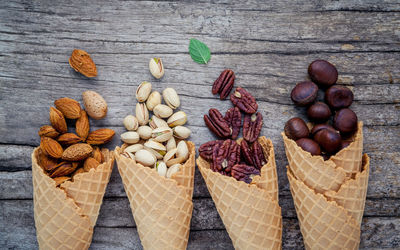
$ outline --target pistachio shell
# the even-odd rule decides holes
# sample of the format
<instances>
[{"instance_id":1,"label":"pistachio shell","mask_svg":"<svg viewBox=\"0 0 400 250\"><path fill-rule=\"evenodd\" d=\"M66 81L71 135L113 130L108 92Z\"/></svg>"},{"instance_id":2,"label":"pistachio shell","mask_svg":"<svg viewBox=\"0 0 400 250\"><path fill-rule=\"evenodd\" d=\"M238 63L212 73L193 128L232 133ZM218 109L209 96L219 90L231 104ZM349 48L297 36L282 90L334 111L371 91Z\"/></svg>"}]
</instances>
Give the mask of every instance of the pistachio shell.
<instances>
[{"instance_id":1,"label":"pistachio shell","mask_svg":"<svg viewBox=\"0 0 400 250\"><path fill-rule=\"evenodd\" d=\"M154 107L153 111L154 115L155 115L160 118L167 118L171 116L173 112L173 111L169 106L162 104L158 104L158 105Z\"/></svg>"},{"instance_id":2,"label":"pistachio shell","mask_svg":"<svg viewBox=\"0 0 400 250\"><path fill-rule=\"evenodd\" d=\"M157 128L152 131L152 137L155 141L162 142L168 141L172 136L172 129L171 129L168 127L159 127L161 128Z\"/></svg>"},{"instance_id":3,"label":"pistachio shell","mask_svg":"<svg viewBox=\"0 0 400 250\"><path fill-rule=\"evenodd\" d=\"M179 107L180 105L180 100L178 95L174 89L172 88L166 88L163 92L163 97L165 102L170 108L175 109Z\"/></svg>"},{"instance_id":4,"label":"pistachio shell","mask_svg":"<svg viewBox=\"0 0 400 250\"><path fill-rule=\"evenodd\" d=\"M175 164L170 167L169 168L166 175L167 178L171 178L172 175L180 171L181 167L181 164Z\"/></svg>"},{"instance_id":5,"label":"pistachio shell","mask_svg":"<svg viewBox=\"0 0 400 250\"><path fill-rule=\"evenodd\" d=\"M186 113L182 111L179 111L170 116L168 120L167 119L167 124L171 127L173 127L183 125L187 122L187 117Z\"/></svg>"},{"instance_id":6,"label":"pistachio shell","mask_svg":"<svg viewBox=\"0 0 400 250\"><path fill-rule=\"evenodd\" d=\"M143 145L141 144L134 144L132 145L131 145L125 148L124 152L135 153L141 149L143 149Z\"/></svg>"},{"instance_id":7,"label":"pistachio shell","mask_svg":"<svg viewBox=\"0 0 400 250\"><path fill-rule=\"evenodd\" d=\"M122 134L121 135L121 140L126 143L131 144L137 143L138 142L140 138L139 139L139 134L137 132L129 131L130 132L126 132Z\"/></svg>"},{"instance_id":8,"label":"pistachio shell","mask_svg":"<svg viewBox=\"0 0 400 250\"><path fill-rule=\"evenodd\" d=\"M154 115L153 115L149 123L150 127L153 129L154 129L162 127L169 127L166 121Z\"/></svg>"},{"instance_id":9,"label":"pistachio shell","mask_svg":"<svg viewBox=\"0 0 400 250\"><path fill-rule=\"evenodd\" d=\"M166 147L162 144L156 141L150 139L149 141L148 139L148 141L144 143L144 146L155 150L158 151L166 151Z\"/></svg>"},{"instance_id":10,"label":"pistachio shell","mask_svg":"<svg viewBox=\"0 0 400 250\"><path fill-rule=\"evenodd\" d=\"M174 137L171 137L167 142L166 147L167 151L169 151L175 148L176 148L176 142Z\"/></svg>"},{"instance_id":11,"label":"pistachio shell","mask_svg":"<svg viewBox=\"0 0 400 250\"><path fill-rule=\"evenodd\" d=\"M174 156L177 152L177 148L173 149L169 151L166 151L168 152L164 155L163 160L164 162L168 162L170 160L174 158Z\"/></svg>"},{"instance_id":12,"label":"pistachio shell","mask_svg":"<svg viewBox=\"0 0 400 250\"><path fill-rule=\"evenodd\" d=\"M164 74L164 69L161 58L151 58L149 62L149 68L150 72L155 78L160 79Z\"/></svg>"},{"instance_id":13,"label":"pistachio shell","mask_svg":"<svg viewBox=\"0 0 400 250\"><path fill-rule=\"evenodd\" d=\"M148 126L140 126L137 130L138 135L139 133L140 138L146 140L150 138L151 138L152 134L152 129Z\"/></svg>"},{"instance_id":14,"label":"pistachio shell","mask_svg":"<svg viewBox=\"0 0 400 250\"><path fill-rule=\"evenodd\" d=\"M127 158L131 159L136 163L135 159L135 155L133 153L129 152L125 152L121 154L123 156Z\"/></svg>"},{"instance_id":15,"label":"pistachio shell","mask_svg":"<svg viewBox=\"0 0 400 250\"><path fill-rule=\"evenodd\" d=\"M166 165L169 167L175 164L181 163L185 161L186 160L182 157L178 157L176 158L170 159L170 160L166 162Z\"/></svg>"},{"instance_id":16,"label":"pistachio shell","mask_svg":"<svg viewBox=\"0 0 400 250\"><path fill-rule=\"evenodd\" d=\"M163 157L165 153L165 151L158 151L151 148L145 146L144 149L150 152L155 158L159 160L163 159Z\"/></svg>"},{"instance_id":17,"label":"pistachio shell","mask_svg":"<svg viewBox=\"0 0 400 250\"><path fill-rule=\"evenodd\" d=\"M153 91L149 96L146 102L146 107L147 105L148 110L153 111L154 107L161 103L162 99L161 98L161 94L157 91Z\"/></svg>"},{"instance_id":18,"label":"pistachio shell","mask_svg":"<svg viewBox=\"0 0 400 250\"><path fill-rule=\"evenodd\" d=\"M152 87L151 83L144 81L138 87L136 91L136 97L139 102L145 102L149 96L151 92Z\"/></svg>"},{"instance_id":19,"label":"pistachio shell","mask_svg":"<svg viewBox=\"0 0 400 250\"><path fill-rule=\"evenodd\" d=\"M186 160L187 159L189 155L189 151L187 145L185 141L180 141L177 146L177 154L176 152L177 157L182 157Z\"/></svg>"},{"instance_id":20,"label":"pistachio shell","mask_svg":"<svg viewBox=\"0 0 400 250\"><path fill-rule=\"evenodd\" d=\"M146 125L148 123L149 119L149 113L145 104L143 103L138 103L137 102L135 111L136 113L136 117L138 121L139 125Z\"/></svg>"},{"instance_id":21,"label":"pistachio shell","mask_svg":"<svg viewBox=\"0 0 400 250\"><path fill-rule=\"evenodd\" d=\"M124 118L123 123L126 129L132 131L133 131L137 130L139 125L138 121L136 117L132 115L129 115Z\"/></svg>"},{"instance_id":22,"label":"pistachio shell","mask_svg":"<svg viewBox=\"0 0 400 250\"><path fill-rule=\"evenodd\" d=\"M141 149L135 153L135 156L136 162L143 164L145 166L153 166L157 159L156 158L150 151L143 149Z\"/></svg>"},{"instance_id":23,"label":"pistachio shell","mask_svg":"<svg viewBox=\"0 0 400 250\"><path fill-rule=\"evenodd\" d=\"M182 126L177 126L173 128L173 133L176 138L181 139L185 139L189 137L191 133L191 130L186 127Z\"/></svg>"},{"instance_id":24,"label":"pistachio shell","mask_svg":"<svg viewBox=\"0 0 400 250\"><path fill-rule=\"evenodd\" d=\"M166 164L162 161L158 162L157 161L156 168L156 169L158 173L160 176L164 176L165 177L167 172L167 168Z\"/></svg>"}]
</instances>

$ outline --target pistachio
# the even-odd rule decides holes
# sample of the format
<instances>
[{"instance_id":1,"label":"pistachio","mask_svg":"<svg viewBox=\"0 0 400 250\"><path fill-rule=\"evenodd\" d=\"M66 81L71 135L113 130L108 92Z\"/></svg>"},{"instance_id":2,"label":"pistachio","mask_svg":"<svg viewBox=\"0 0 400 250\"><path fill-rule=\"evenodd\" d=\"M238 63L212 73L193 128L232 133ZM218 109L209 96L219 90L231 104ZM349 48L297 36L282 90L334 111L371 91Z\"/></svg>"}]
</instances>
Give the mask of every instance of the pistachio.
<instances>
[{"instance_id":1,"label":"pistachio","mask_svg":"<svg viewBox=\"0 0 400 250\"><path fill-rule=\"evenodd\" d=\"M170 160L166 162L167 167L169 167L175 164L181 163L185 161L186 160L182 157L178 157L176 158L170 159Z\"/></svg>"},{"instance_id":2,"label":"pistachio","mask_svg":"<svg viewBox=\"0 0 400 250\"><path fill-rule=\"evenodd\" d=\"M161 58L151 58L149 64L149 69L151 73L155 78L160 79L164 74L164 69Z\"/></svg>"},{"instance_id":3,"label":"pistachio","mask_svg":"<svg viewBox=\"0 0 400 250\"><path fill-rule=\"evenodd\" d=\"M153 115L149 123L150 127L153 129L154 129L162 127L168 127L168 125L166 121L154 115Z\"/></svg>"},{"instance_id":4,"label":"pistachio","mask_svg":"<svg viewBox=\"0 0 400 250\"><path fill-rule=\"evenodd\" d=\"M167 178L171 178L173 174L174 174L180 171L181 167L181 164L175 164L170 167L169 168L166 175Z\"/></svg>"},{"instance_id":5,"label":"pistachio","mask_svg":"<svg viewBox=\"0 0 400 250\"><path fill-rule=\"evenodd\" d=\"M155 150L158 151L166 151L166 147L162 144L158 142L151 139L149 140L148 141L144 143L144 146Z\"/></svg>"},{"instance_id":6,"label":"pistachio","mask_svg":"<svg viewBox=\"0 0 400 250\"><path fill-rule=\"evenodd\" d=\"M121 135L121 140L126 143L131 144L137 143L138 142L140 138L139 139L139 134L137 132L129 131L130 132L126 132L122 134Z\"/></svg>"},{"instance_id":7,"label":"pistachio","mask_svg":"<svg viewBox=\"0 0 400 250\"><path fill-rule=\"evenodd\" d=\"M168 127L159 127L161 128L157 128L152 131L152 137L155 141L160 142L164 142L169 140L172 136L172 129L171 129Z\"/></svg>"},{"instance_id":8,"label":"pistachio","mask_svg":"<svg viewBox=\"0 0 400 250\"><path fill-rule=\"evenodd\" d=\"M141 144L134 144L132 145L131 145L125 148L124 152L135 153L141 149L143 149L143 145Z\"/></svg>"},{"instance_id":9,"label":"pistachio","mask_svg":"<svg viewBox=\"0 0 400 250\"><path fill-rule=\"evenodd\" d=\"M165 177L167 172L167 168L166 164L162 161L160 161L156 163L156 169L158 173L160 176L164 176Z\"/></svg>"},{"instance_id":10,"label":"pistachio","mask_svg":"<svg viewBox=\"0 0 400 250\"><path fill-rule=\"evenodd\" d=\"M165 153L165 151L158 151L151 148L145 146L144 149L150 152L155 158L159 160L163 159L163 157Z\"/></svg>"},{"instance_id":11,"label":"pistachio","mask_svg":"<svg viewBox=\"0 0 400 250\"><path fill-rule=\"evenodd\" d=\"M149 119L149 114L146 105L143 103L138 103L137 102L135 111L136 113L136 117L138 121L139 125L146 125L148 123Z\"/></svg>"},{"instance_id":12,"label":"pistachio","mask_svg":"<svg viewBox=\"0 0 400 250\"><path fill-rule=\"evenodd\" d=\"M176 138L181 139L185 139L189 137L191 133L191 130L186 127L182 126L177 126L173 128L173 133Z\"/></svg>"},{"instance_id":13,"label":"pistachio","mask_svg":"<svg viewBox=\"0 0 400 250\"><path fill-rule=\"evenodd\" d=\"M153 111L154 107L161 103L162 99L161 98L161 94L157 91L153 91L149 96L146 102L146 107L147 105L148 110Z\"/></svg>"},{"instance_id":14,"label":"pistachio","mask_svg":"<svg viewBox=\"0 0 400 250\"><path fill-rule=\"evenodd\" d=\"M152 134L152 129L148 126L140 126L137 130L138 135L139 133L140 138L146 140L150 138L151 138Z\"/></svg>"},{"instance_id":15,"label":"pistachio","mask_svg":"<svg viewBox=\"0 0 400 250\"><path fill-rule=\"evenodd\" d=\"M176 148L176 142L174 137L171 137L167 142L166 147L167 151L169 151Z\"/></svg>"},{"instance_id":16,"label":"pistachio","mask_svg":"<svg viewBox=\"0 0 400 250\"><path fill-rule=\"evenodd\" d=\"M183 157L186 161L187 157L188 159L189 153L188 147L185 141L180 141L177 146L177 151L176 156L179 157Z\"/></svg>"},{"instance_id":17,"label":"pistachio","mask_svg":"<svg viewBox=\"0 0 400 250\"><path fill-rule=\"evenodd\" d=\"M183 125L187 122L187 117L186 113L182 111L178 111L168 118L167 123L170 127L173 127Z\"/></svg>"},{"instance_id":18,"label":"pistachio","mask_svg":"<svg viewBox=\"0 0 400 250\"><path fill-rule=\"evenodd\" d=\"M134 131L138 129L139 123L138 125L138 121L135 116L131 115L129 115L124 118L123 123L126 129L130 131Z\"/></svg>"},{"instance_id":19,"label":"pistachio","mask_svg":"<svg viewBox=\"0 0 400 250\"><path fill-rule=\"evenodd\" d=\"M172 88L166 88L163 92L163 97L165 102L170 108L175 109L179 107L180 105L180 100L178 95L174 89Z\"/></svg>"},{"instance_id":20,"label":"pistachio","mask_svg":"<svg viewBox=\"0 0 400 250\"><path fill-rule=\"evenodd\" d=\"M136 162L135 159L135 155L133 153L129 152L125 152L121 154L123 156L129 159L131 159L135 162Z\"/></svg>"},{"instance_id":21,"label":"pistachio","mask_svg":"<svg viewBox=\"0 0 400 250\"><path fill-rule=\"evenodd\" d=\"M167 118L171 116L173 112L173 110L169 107L166 105L162 104L158 104L158 105L154 107L153 111L154 115L155 115L160 118Z\"/></svg>"},{"instance_id":22,"label":"pistachio","mask_svg":"<svg viewBox=\"0 0 400 250\"><path fill-rule=\"evenodd\" d=\"M177 148L174 149L167 151L168 152L164 155L163 160L164 162L168 162L169 160L173 159L175 155L177 152Z\"/></svg>"},{"instance_id":23,"label":"pistachio","mask_svg":"<svg viewBox=\"0 0 400 250\"><path fill-rule=\"evenodd\" d=\"M144 81L138 87L136 91L136 99L140 102L145 102L149 96L151 92L152 87L151 83Z\"/></svg>"},{"instance_id":24,"label":"pistachio","mask_svg":"<svg viewBox=\"0 0 400 250\"><path fill-rule=\"evenodd\" d=\"M143 164L145 166L153 166L157 159L156 158L152 153L147 150L143 149L141 149L135 153L135 156L136 162Z\"/></svg>"}]
</instances>

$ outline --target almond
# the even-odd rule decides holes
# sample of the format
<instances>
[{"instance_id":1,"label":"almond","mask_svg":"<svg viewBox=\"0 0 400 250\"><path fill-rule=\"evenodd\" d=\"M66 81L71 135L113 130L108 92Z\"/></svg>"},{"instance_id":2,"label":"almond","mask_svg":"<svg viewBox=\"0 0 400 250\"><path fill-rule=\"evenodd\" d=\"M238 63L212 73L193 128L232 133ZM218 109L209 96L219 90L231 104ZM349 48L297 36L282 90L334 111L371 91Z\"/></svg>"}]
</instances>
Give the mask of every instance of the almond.
<instances>
[{"instance_id":1,"label":"almond","mask_svg":"<svg viewBox=\"0 0 400 250\"><path fill-rule=\"evenodd\" d=\"M60 135L57 139L57 141L62 145L67 146L75 144L82 141L82 139L75 134L73 133L67 133Z\"/></svg>"},{"instance_id":2,"label":"almond","mask_svg":"<svg viewBox=\"0 0 400 250\"><path fill-rule=\"evenodd\" d=\"M50 108L50 113L49 111L50 121L52 125L56 130L62 134L67 132L67 125L65 119L63 115L58 109L51 107Z\"/></svg>"},{"instance_id":3,"label":"almond","mask_svg":"<svg viewBox=\"0 0 400 250\"><path fill-rule=\"evenodd\" d=\"M60 110L65 117L69 119L76 119L80 117L81 115L80 110L81 112L81 107L79 103L76 100L66 97L62 98L61 98L55 101L54 104L58 110Z\"/></svg>"},{"instance_id":4,"label":"almond","mask_svg":"<svg viewBox=\"0 0 400 250\"><path fill-rule=\"evenodd\" d=\"M95 159L91 157L89 157L85 160L83 168L87 173L90 169L95 168L100 164L96 159Z\"/></svg>"},{"instance_id":5,"label":"almond","mask_svg":"<svg viewBox=\"0 0 400 250\"><path fill-rule=\"evenodd\" d=\"M65 149L64 153L62 154L62 158L63 160L72 161L78 161L86 159L91 153L92 153L93 149L89 144L83 143L80 143L72 145Z\"/></svg>"},{"instance_id":6,"label":"almond","mask_svg":"<svg viewBox=\"0 0 400 250\"><path fill-rule=\"evenodd\" d=\"M72 180L71 179L71 177L65 176L60 176L62 177L57 177L53 179L56 183L56 186L59 186L66 181Z\"/></svg>"},{"instance_id":7,"label":"almond","mask_svg":"<svg viewBox=\"0 0 400 250\"><path fill-rule=\"evenodd\" d=\"M103 157L99 147L94 147L93 154L92 152L92 157L98 161L100 163L104 162L103 161L102 157L103 159Z\"/></svg>"},{"instance_id":8,"label":"almond","mask_svg":"<svg viewBox=\"0 0 400 250\"><path fill-rule=\"evenodd\" d=\"M89 144L93 145L97 145L104 144L110 141L112 141L111 140L115 133L114 130L106 128L102 128L104 129L99 129L89 133L89 134L86 141Z\"/></svg>"},{"instance_id":9,"label":"almond","mask_svg":"<svg viewBox=\"0 0 400 250\"><path fill-rule=\"evenodd\" d=\"M89 133L89 130L90 128L88 116L85 110L81 110L80 115L80 116L76 122L76 129L75 131L78 136L82 138L83 141L85 141Z\"/></svg>"},{"instance_id":10,"label":"almond","mask_svg":"<svg viewBox=\"0 0 400 250\"><path fill-rule=\"evenodd\" d=\"M44 153L52 157L58 159L59 157L60 159L63 154L63 149L61 145L55 140L51 138L47 137L42 137L41 140L40 146Z\"/></svg>"},{"instance_id":11,"label":"almond","mask_svg":"<svg viewBox=\"0 0 400 250\"><path fill-rule=\"evenodd\" d=\"M45 154L41 148L39 148L38 153L38 162L41 167L46 171L50 171L54 169L57 165L57 160L53 158L49 157Z\"/></svg>"},{"instance_id":12,"label":"almond","mask_svg":"<svg viewBox=\"0 0 400 250\"><path fill-rule=\"evenodd\" d=\"M84 167L81 167L77 169L76 170L72 175L73 179L77 174L84 173L85 172L83 168Z\"/></svg>"},{"instance_id":13,"label":"almond","mask_svg":"<svg viewBox=\"0 0 400 250\"><path fill-rule=\"evenodd\" d=\"M54 139L55 138L59 135L59 131L58 133L52 126L48 125L43 125L45 126L42 126L38 132L39 136L42 137L42 136L49 137Z\"/></svg>"},{"instance_id":14,"label":"almond","mask_svg":"<svg viewBox=\"0 0 400 250\"><path fill-rule=\"evenodd\" d=\"M96 66L90 56L86 51L77 49L74 49L69 59L69 63L72 68L76 71L86 76L87 77L96 77L97 75L97 71Z\"/></svg>"},{"instance_id":15,"label":"almond","mask_svg":"<svg viewBox=\"0 0 400 250\"><path fill-rule=\"evenodd\" d=\"M76 167L77 169L78 164L74 164L70 162L60 162L55 169L51 172L50 177L52 178L69 175L70 174L75 171Z\"/></svg>"}]
</instances>

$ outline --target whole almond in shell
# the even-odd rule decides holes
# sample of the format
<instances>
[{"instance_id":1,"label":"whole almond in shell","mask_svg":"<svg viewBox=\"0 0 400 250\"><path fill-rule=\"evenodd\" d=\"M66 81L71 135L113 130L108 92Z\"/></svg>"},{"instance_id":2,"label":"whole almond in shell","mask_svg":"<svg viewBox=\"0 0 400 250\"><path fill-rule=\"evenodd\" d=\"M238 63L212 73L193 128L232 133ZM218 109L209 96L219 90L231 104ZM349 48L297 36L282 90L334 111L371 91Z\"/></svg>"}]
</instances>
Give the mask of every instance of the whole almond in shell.
<instances>
[{"instance_id":1,"label":"whole almond in shell","mask_svg":"<svg viewBox=\"0 0 400 250\"><path fill-rule=\"evenodd\" d=\"M115 134L114 130L106 128L102 128L89 133L89 134L86 140L87 143L93 145L99 145L104 144L110 141L112 141L111 140Z\"/></svg>"},{"instance_id":2,"label":"whole almond in shell","mask_svg":"<svg viewBox=\"0 0 400 250\"><path fill-rule=\"evenodd\" d=\"M62 112L62 113L66 118L71 119L76 119L80 117L81 113L80 114L81 108L79 102L76 101L76 100L66 97L56 100L54 103L57 109Z\"/></svg>"},{"instance_id":3,"label":"whole almond in shell","mask_svg":"<svg viewBox=\"0 0 400 250\"><path fill-rule=\"evenodd\" d=\"M62 155L62 159L68 161L80 161L85 159L92 153L93 149L89 144L83 143L78 143L73 145L72 145L65 149L63 154Z\"/></svg>"},{"instance_id":4,"label":"whole almond in shell","mask_svg":"<svg viewBox=\"0 0 400 250\"><path fill-rule=\"evenodd\" d=\"M63 153L63 149L61 145L55 140L51 138L47 137L42 137L41 140L40 146L44 153L52 157L57 159L62 157Z\"/></svg>"},{"instance_id":5,"label":"whole almond in shell","mask_svg":"<svg viewBox=\"0 0 400 250\"><path fill-rule=\"evenodd\" d=\"M87 113L91 118L96 119L101 119L105 117L107 113L107 104L103 97L101 95L94 91L86 91L82 93L82 96L85 109Z\"/></svg>"},{"instance_id":6,"label":"whole almond in shell","mask_svg":"<svg viewBox=\"0 0 400 250\"><path fill-rule=\"evenodd\" d=\"M73 172L74 172L78 165L77 163L74 164L70 162L60 162L55 169L51 172L50 177L52 178L69 175L70 174Z\"/></svg>"},{"instance_id":7,"label":"whole almond in shell","mask_svg":"<svg viewBox=\"0 0 400 250\"><path fill-rule=\"evenodd\" d=\"M76 71L86 76L87 77L96 77L97 75L97 70L96 66L90 56L86 51L77 49L74 49L69 59L69 63L72 68Z\"/></svg>"},{"instance_id":8,"label":"whole almond in shell","mask_svg":"<svg viewBox=\"0 0 400 250\"><path fill-rule=\"evenodd\" d=\"M66 133L61 135L57 138L57 140L58 142L63 145L66 146L72 145L82 141L82 139L80 137L73 133Z\"/></svg>"},{"instance_id":9,"label":"whole almond in shell","mask_svg":"<svg viewBox=\"0 0 400 250\"><path fill-rule=\"evenodd\" d=\"M50 106L49 118L50 116L50 121L52 125L56 130L62 134L67 132L67 125L64 117L62 113L58 109L51 107Z\"/></svg>"},{"instance_id":10,"label":"whole almond in shell","mask_svg":"<svg viewBox=\"0 0 400 250\"><path fill-rule=\"evenodd\" d=\"M71 179L71 177L65 176L60 176L62 177L57 177L53 179L56 183L56 186L59 186L66 181L72 180Z\"/></svg>"},{"instance_id":11,"label":"whole almond in shell","mask_svg":"<svg viewBox=\"0 0 400 250\"><path fill-rule=\"evenodd\" d=\"M80 116L77 120L75 126L76 126L76 130L75 131L78 136L84 141L85 141L89 133L90 128L89 121L87 114L85 110L81 110L80 115Z\"/></svg>"},{"instance_id":12,"label":"whole almond in shell","mask_svg":"<svg viewBox=\"0 0 400 250\"><path fill-rule=\"evenodd\" d=\"M88 172L90 169L95 168L100 164L97 160L92 157L88 157L85 161L83 167L84 171Z\"/></svg>"},{"instance_id":13,"label":"whole almond in shell","mask_svg":"<svg viewBox=\"0 0 400 250\"><path fill-rule=\"evenodd\" d=\"M41 148L38 151L38 162L41 167L46 171L51 171L57 167L57 159L52 158L46 155Z\"/></svg>"},{"instance_id":14,"label":"whole almond in shell","mask_svg":"<svg viewBox=\"0 0 400 250\"><path fill-rule=\"evenodd\" d=\"M49 137L54 139L55 138L59 135L59 132L51 126L49 125L45 125L41 127L38 132L39 136L42 137L42 136Z\"/></svg>"}]
</instances>

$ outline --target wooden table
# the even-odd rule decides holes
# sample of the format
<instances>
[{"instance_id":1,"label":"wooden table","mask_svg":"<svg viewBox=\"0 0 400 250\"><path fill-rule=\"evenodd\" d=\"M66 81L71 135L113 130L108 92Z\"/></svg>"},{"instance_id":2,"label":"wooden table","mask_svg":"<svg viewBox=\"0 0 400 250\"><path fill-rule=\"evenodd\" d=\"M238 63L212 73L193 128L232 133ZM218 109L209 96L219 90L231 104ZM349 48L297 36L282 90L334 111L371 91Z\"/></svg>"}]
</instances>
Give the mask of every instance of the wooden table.
<instances>
[{"instance_id":1,"label":"wooden table","mask_svg":"<svg viewBox=\"0 0 400 250\"><path fill-rule=\"evenodd\" d=\"M140 81L149 80L158 91L168 86L176 89L181 96L182 108L188 115L192 138L197 146L213 138L205 126L202 117L212 106L224 111L231 106L230 101L220 101L211 94L211 85L223 69L232 68L237 75L236 85L245 87L257 98L264 121L262 134L272 139L275 147L279 177L279 190L283 219L283 249L302 249L303 243L285 171L287 162L280 133L286 120L295 116L305 117L304 109L293 107L289 95L295 83L307 79L307 66L313 59L322 58L335 64L340 74L338 82L352 89L356 97L352 107L364 123L364 151L372 157L368 194L362 227L361 248L400 248L400 27L400 2L395 0L341 1L272 1L268 3L261 1L214 1L210 3L163 1L58 1L10 1L0 1L0 235L0 248L25 249L37 248L33 212L30 153L39 143L37 131L40 126L48 123L48 109L55 99L67 96L81 101L81 92L90 89L103 94L110 107L106 119L90 123L94 127L109 127L115 129L118 135L123 132L122 119L133 112L135 103L134 92ZM120 176L115 168L108 186L93 238L92 249L141 249L140 243ZM201 176L197 170L195 179L194 208L188 249L233 249L232 244ZM90 80L73 71L68 64L68 59L74 47L89 51L98 68L99 76ZM200 65L193 62L188 53L189 38L198 38L207 44L212 52L212 58L208 65ZM163 58L166 74L159 82L151 77L148 68L148 60L155 56ZM120 144L119 136L115 136L109 148Z\"/></svg>"}]
</instances>

